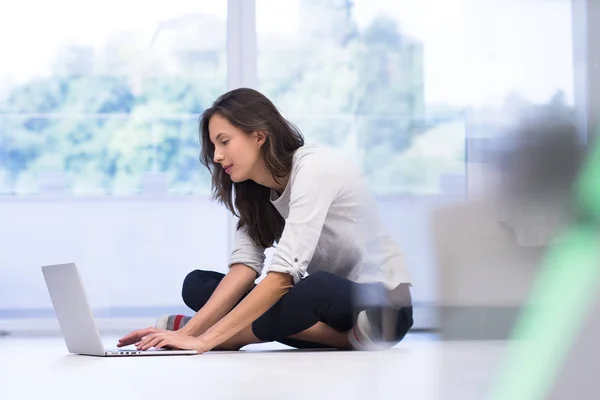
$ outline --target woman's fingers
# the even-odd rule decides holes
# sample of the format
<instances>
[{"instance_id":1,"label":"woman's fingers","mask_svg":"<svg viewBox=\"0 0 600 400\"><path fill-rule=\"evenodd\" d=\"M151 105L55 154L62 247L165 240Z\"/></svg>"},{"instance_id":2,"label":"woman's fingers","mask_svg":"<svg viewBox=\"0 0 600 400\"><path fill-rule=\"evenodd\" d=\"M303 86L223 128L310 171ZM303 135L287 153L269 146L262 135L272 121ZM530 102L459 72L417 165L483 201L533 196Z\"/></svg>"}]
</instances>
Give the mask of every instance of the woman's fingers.
<instances>
[{"instance_id":1,"label":"woman's fingers","mask_svg":"<svg viewBox=\"0 0 600 400\"><path fill-rule=\"evenodd\" d=\"M137 349L146 350L152 347L156 347L156 346L161 340L170 338L170 337L174 336L175 332L165 331L159 331L159 332L148 334L140 343Z\"/></svg>"},{"instance_id":2,"label":"woman's fingers","mask_svg":"<svg viewBox=\"0 0 600 400\"><path fill-rule=\"evenodd\" d=\"M130 333L119 340L117 346L120 347L126 346L135 343L139 341L145 336L157 328L143 328L145 329L140 329Z\"/></svg>"},{"instance_id":3,"label":"woman's fingers","mask_svg":"<svg viewBox=\"0 0 600 400\"><path fill-rule=\"evenodd\" d=\"M147 345L151 341L155 338L155 333L154 335L153 333L143 337L140 341L138 346L135 346L139 349L145 349Z\"/></svg>"},{"instance_id":4,"label":"woman's fingers","mask_svg":"<svg viewBox=\"0 0 600 400\"><path fill-rule=\"evenodd\" d=\"M161 339L159 343L156 346L155 344L155 348L162 348L166 346L169 346L169 340L167 339ZM171 347L173 347L172 345Z\"/></svg>"},{"instance_id":5,"label":"woman's fingers","mask_svg":"<svg viewBox=\"0 0 600 400\"><path fill-rule=\"evenodd\" d=\"M161 338L156 336L156 334L151 334L144 344L143 343L140 349L143 350L147 350L155 346L155 344L156 344L162 340Z\"/></svg>"}]
</instances>

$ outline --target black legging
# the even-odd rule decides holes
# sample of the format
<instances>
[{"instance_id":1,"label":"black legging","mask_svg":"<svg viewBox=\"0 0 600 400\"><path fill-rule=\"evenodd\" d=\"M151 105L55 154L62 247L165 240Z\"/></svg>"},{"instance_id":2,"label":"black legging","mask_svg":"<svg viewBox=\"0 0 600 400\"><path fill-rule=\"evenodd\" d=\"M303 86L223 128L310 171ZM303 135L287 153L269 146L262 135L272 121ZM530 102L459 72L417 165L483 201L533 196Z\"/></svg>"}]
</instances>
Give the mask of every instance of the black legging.
<instances>
[{"instance_id":1,"label":"black legging","mask_svg":"<svg viewBox=\"0 0 600 400\"><path fill-rule=\"evenodd\" d=\"M376 320L381 308L369 306L368 301L357 300L359 293L380 292L381 284L358 284L329 272L316 272L303 279L294 286L279 301L252 324L252 330L256 337L265 342L276 341L292 347L301 348L330 348L326 345L288 338L311 327L320 321L340 331L349 331L354 325L360 310L368 309L370 319ZM211 271L195 270L188 274L183 283L182 294L183 300L187 306L196 311L203 307L225 275L220 273ZM398 310L394 341L399 342L413 325L412 307L405 307ZM240 300L247 296L247 292Z\"/></svg>"}]
</instances>

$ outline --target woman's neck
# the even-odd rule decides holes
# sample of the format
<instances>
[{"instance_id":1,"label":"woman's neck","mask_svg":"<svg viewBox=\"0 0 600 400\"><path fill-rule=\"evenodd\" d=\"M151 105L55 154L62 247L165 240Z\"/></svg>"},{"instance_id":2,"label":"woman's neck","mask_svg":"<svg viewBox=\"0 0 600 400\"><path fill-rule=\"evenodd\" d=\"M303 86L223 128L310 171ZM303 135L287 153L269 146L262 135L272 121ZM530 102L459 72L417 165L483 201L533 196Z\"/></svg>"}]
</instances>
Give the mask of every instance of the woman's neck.
<instances>
[{"instance_id":1,"label":"woman's neck","mask_svg":"<svg viewBox=\"0 0 600 400\"><path fill-rule=\"evenodd\" d=\"M277 182L274 177L269 173L265 170L264 170L256 176L251 179L256 183L274 190L280 194L284 191L287 184L289 180L289 175L279 179Z\"/></svg>"}]
</instances>

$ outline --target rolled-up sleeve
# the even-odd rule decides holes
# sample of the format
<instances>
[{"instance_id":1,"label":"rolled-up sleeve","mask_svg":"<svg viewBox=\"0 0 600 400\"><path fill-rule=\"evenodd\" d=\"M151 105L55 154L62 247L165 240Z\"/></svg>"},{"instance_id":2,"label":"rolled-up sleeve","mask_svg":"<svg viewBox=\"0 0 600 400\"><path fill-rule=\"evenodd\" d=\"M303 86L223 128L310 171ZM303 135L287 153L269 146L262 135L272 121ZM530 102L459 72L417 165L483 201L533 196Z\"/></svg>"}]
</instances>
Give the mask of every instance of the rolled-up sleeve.
<instances>
[{"instance_id":1,"label":"rolled-up sleeve","mask_svg":"<svg viewBox=\"0 0 600 400\"><path fill-rule=\"evenodd\" d=\"M234 249L231 254L228 263L229 268L235 264L244 264L256 271L257 275L260 275L264 267L265 255L265 249L255 243L248 234L247 229L244 227L236 231L236 240Z\"/></svg>"},{"instance_id":2,"label":"rolled-up sleeve","mask_svg":"<svg viewBox=\"0 0 600 400\"><path fill-rule=\"evenodd\" d=\"M335 168L331 168L326 162L320 161L313 163L308 163L299 169L291 184L289 208L289 214L285 221L285 225L282 235L267 271L286 273L292 276L295 284L307 275L307 269L316 249L330 206L338 194L340 185Z\"/></svg>"}]
</instances>

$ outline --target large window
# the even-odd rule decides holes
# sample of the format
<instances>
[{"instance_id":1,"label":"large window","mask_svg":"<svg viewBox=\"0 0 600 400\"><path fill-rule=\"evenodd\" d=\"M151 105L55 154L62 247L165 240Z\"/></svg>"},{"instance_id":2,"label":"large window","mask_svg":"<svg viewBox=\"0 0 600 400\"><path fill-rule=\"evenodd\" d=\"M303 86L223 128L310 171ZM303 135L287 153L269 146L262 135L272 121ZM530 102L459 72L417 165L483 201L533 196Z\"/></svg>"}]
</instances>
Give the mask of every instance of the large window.
<instances>
[{"instance_id":1,"label":"large window","mask_svg":"<svg viewBox=\"0 0 600 400\"><path fill-rule=\"evenodd\" d=\"M50 300L40 271L40 265L75 261L80 269L95 310L99 316L149 316L181 304L181 283L187 272L197 268L226 269L229 223L226 209L209 201L209 176L199 161L198 115L227 89L227 0L203 1L175 0L153 4L134 0L116 1L28 0L0 5L0 219L0 331L4 320L52 316Z\"/></svg>"},{"instance_id":2,"label":"large window","mask_svg":"<svg viewBox=\"0 0 600 400\"><path fill-rule=\"evenodd\" d=\"M198 115L233 84L257 85L300 128L308 140L343 149L361 165L392 232L404 250L413 278L416 304L436 301L436 277L429 228L429 212L441 203L458 199L471 190L472 139L501 139L496 136L515 108L557 107L571 113L573 101L573 61L570 0L260 0L244 0L177 0L150 4L135 0L94 2L25 0L0 7L0 315L29 315L22 310L51 307L38 266L48 263L76 261L84 271L95 307L154 315L156 311L141 308L180 306L180 282L188 271L197 267L224 271L232 225L224 208L208 200L209 176L199 163ZM251 31L255 24L257 44Z\"/></svg>"}]
</instances>

